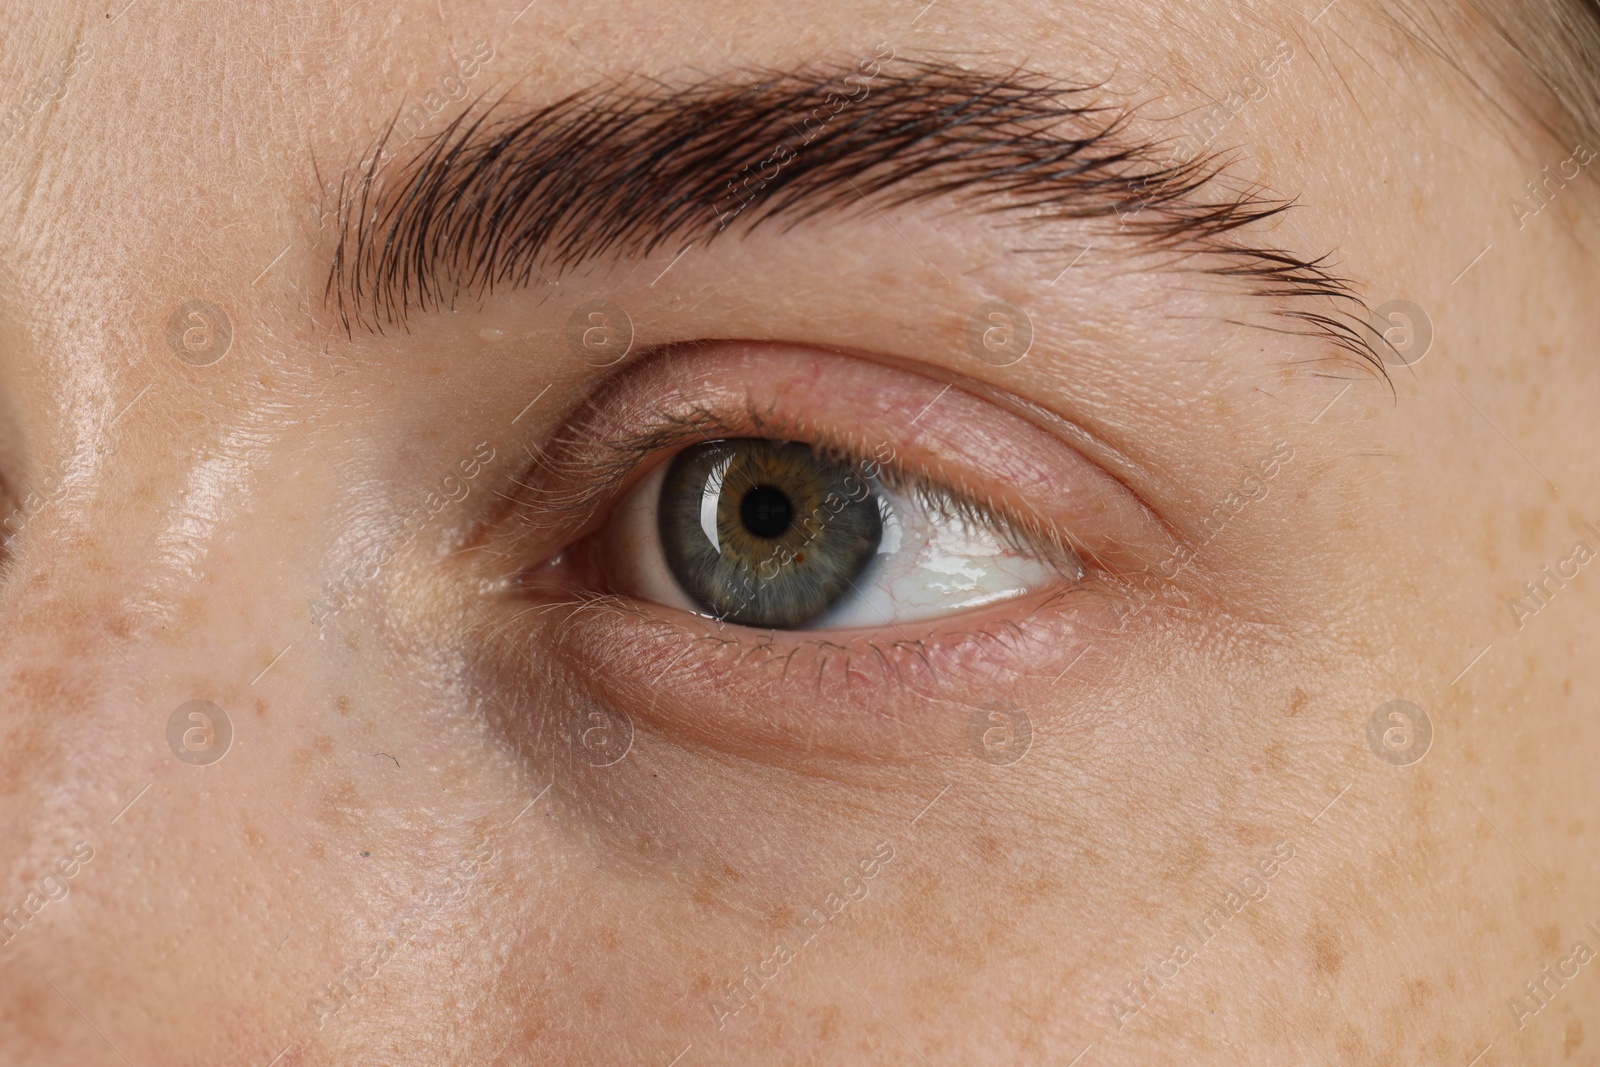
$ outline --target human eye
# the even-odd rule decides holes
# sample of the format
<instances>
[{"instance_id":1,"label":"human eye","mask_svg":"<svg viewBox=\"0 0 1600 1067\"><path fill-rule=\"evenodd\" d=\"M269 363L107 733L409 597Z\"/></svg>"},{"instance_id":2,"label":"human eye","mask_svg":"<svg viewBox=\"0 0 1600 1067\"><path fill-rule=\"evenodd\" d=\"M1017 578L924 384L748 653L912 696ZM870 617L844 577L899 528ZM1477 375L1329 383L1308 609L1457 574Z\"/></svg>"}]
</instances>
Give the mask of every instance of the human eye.
<instances>
[{"instance_id":1,"label":"human eye","mask_svg":"<svg viewBox=\"0 0 1600 1067\"><path fill-rule=\"evenodd\" d=\"M569 603L688 624L696 618L725 637L734 629L768 631L768 640L908 638L949 625L1006 626L1072 597L1091 596L1111 560L1128 561L1153 534L1148 517L1127 489L1063 442L989 399L930 378L854 357L789 346L703 345L683 348L624 375L576 414L528 472L515 509L518 547L499 554L508 561L527 561L504 586L522 602Z\"/></svg>"},{"instance_id":2,"label":"human eye","mask_svg":"<svg viewBox=\"0 0 1600 1067\"><path fill-rule=\"evenodd\" d=\"M809 442L752 437L729 437L692 443L655 467L620 504L588 548L591 568L618 593L748 627L823 630L899 625L1005 601L1083 577L1082 563L1070 547L1041 528L928 477L898 466L893 445L882 441L868 458Z\"/></svg>"}]
</instances>

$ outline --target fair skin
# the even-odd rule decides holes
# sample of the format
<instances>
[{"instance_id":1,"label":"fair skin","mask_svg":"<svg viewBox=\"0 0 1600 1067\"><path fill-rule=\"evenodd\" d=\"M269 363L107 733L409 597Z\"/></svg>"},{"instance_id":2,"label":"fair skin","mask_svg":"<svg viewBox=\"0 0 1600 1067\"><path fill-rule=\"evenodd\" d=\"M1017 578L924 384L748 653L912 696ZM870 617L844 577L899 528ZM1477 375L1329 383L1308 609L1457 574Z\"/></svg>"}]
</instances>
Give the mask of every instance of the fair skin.
<instances>
[{"instance_id":1,"label":"fair skin","mask_svg":"<svg viewBox=\"0 0 1600 1067\"><path fill-rule=\"evenodd\" d=\"M1523 590L1600 523L1593 197L1581 178L1520 220L1506 202L1575 154L1352 0L1332 8L1202 2L765 4L407 3L295 9L145 0L123 11L37 3L13 11L0 71L5 101L21 101L82 42L93 51L8 140L0 167L0 470L19 511L0 589L0 907L30 914L0 953L0 1061L19 1064L1028 1063L1462 1063L1553 1063L1599 1041L1600 975L1572 954L1578 940L1600 951L1596 834L1600 599L1587 566L1536 602ZM1029 224L948 196L901 204L857 175L870 199L697 242L604 256L540 277L346 332L326 285L339 230L337 187L402 107L433 94L482 41L490 55L396 155L396 169L479 98L516 113L615 78L750 89L750 74L888 54L1002 76L1023 68L1084 86L1149 141L1258 78L1211 140L1228 172L1193 195L1214 204L1250 185L1296 205L1237 236L1331 264L1368 306L1411 300L1432 322L1426 358L1383 369L1285 312L1349 313L1351 302L1273 292L1140 247L1114 216ZM851 433L1045 517L1106 573L943 616L828 633L724 625L645 595L572 552L666 453L651 455L583 519L552 504L596 483L581 443L670 398ZM626 311L637 333L628 358L604 367L567 343L573 310L600 298ZM213 701L232 724L227 755L201 767L174 757L168 719L188 700ZM967 320L990 299L1026 308L1035 340L1016 363L975 358ZM188 299L225 309L233 342L217 361L178 358L168 319ZM1425 708L1433 735L1424 759L1379 758L1367 722L1393 699ZM1020 760L986 746L991 703L1023 710L1031 737ZM37 888L79 841L93 849L57 900ZM330 584L382 558L327 618ZM816 907L827 920L804 946L792 931ZM397 521L431 498L414 533Z\"/></svg>"}]
</instances>

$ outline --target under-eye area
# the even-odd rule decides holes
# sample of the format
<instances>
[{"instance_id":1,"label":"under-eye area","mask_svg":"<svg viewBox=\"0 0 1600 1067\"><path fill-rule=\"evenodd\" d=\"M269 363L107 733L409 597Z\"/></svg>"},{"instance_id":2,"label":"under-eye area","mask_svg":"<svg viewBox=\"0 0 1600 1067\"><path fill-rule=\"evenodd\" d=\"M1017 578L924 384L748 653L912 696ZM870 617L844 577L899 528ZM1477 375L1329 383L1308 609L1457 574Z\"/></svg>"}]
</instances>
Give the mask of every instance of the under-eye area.
<instances>
[{"instance_id":1,"label":"under-eye area","mask_svg":"<svg viewBox=\"0 0 1600 1067\"><path fill-rule=\"evenodd\" d=\"M580 717L587 706L625 707L662 729L782 747L803 742L814 752L965 751L958 741L971 710L962 698L977 678L1005 685L1035 671L1060 670L1094 633L1111 638L1119 596L1104 576L1114 568L1140 566L1170 539L1137 495L1056 435L974 394L862 358L800 346L706 345L650 355L618 375L565 419L568 429L518 478L511 498L461 560L494 580L493 662L510 677L562 678L540 690L564 694Z\"/></svg>"}]
</instances>

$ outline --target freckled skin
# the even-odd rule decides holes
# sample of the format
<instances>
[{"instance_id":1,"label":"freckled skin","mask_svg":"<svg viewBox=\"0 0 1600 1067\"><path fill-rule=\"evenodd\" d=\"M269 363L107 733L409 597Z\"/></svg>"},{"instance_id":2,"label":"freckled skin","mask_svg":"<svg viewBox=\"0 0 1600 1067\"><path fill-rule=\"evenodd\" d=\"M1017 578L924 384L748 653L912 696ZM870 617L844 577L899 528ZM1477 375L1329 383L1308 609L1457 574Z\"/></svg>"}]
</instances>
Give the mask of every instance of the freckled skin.
<instances>
[{"instance_id":1,"label":"freckled skin","mask_svg":"<svg viewBox=\"0 0 1600 1067\"><path fill-rule=\"evenodd\" d=\"M793 11L718 0L649 5L542 0L525 12L439 0L298 7L142 0L124 12L27 2L8 13L0 105L20 103L78 42L94 53L6 142L0 165L0 472L15 496L65 477L10 544L0 589L0 913L40 905L0 947L0 1063L329 1065L1070 1063L1231 1065L1449 1063L1584 1062L1585 1021L1600 1017L1600 963L1588 964L1522 1025L1506 1004L1597 927L1600 578L1586 568L1519 629L1505 602L1600 522L1593 190L1576 182L1518 230L1505 199L1573 151L1464 98L1465 82L1350 0L1316 22L1276 5L1107 0L1091 5L818 2ZM960 51L1097 83L1114 107L1158 99L1147 122L1215 105L1283 40L1293 57L1219 132L1240 179L1299 202L1273 237L1310 257L1330 250L1373 305L1399 296L1425 308L1437 332L1428 357L1381 377L1313 337L1216 325L1221 282L1101 256L1062 276L1025 246L1089 244L1084 232L1036 241L912 206L723 243L567 277L549 292L504 290L377 336L345 336L323 299L334 224L320 187L483 41L494 51L429 132L480 95L540 104L626 71L663 77L866 55L882 40L907 57ZM983 381L1106 428L1180 534L1225 503L1225 523L1174 582L1188 599L1152 605L1120 632L1078 600L1028 646L1021 619L930 670L885 677L871 654L786 673L787 656L719 634L667 649L649 678L630 673L661 648L568 624L536 626L495 590L523 542L493 522L596 376L561 340L578 291L622 304L664 339L768 339L967 375L966 315L999 291L1029 304L1039 349ZM548 665L558 654L619 687L635 730L627 756L602 768L579 759L562 723L582 687ZM968 743L970 710L1003 696L1031 716L1031 749L1011 765L980 759ZM1426 708L1433 745L1418 763L1384 762L1367 740L1372 710L1400 698ZM167 318L191 298L226 309L232 348L209 366L175 358ZM232 747L208 766L177 757L168 720L187 700L213 701L230 717ZM496 449L460 500L403 543L390 520L457 477L481 441ZM768 683L754 709L700 685L720 654ZM842 726L821 712L827 676L883 697ZM373 549L387 561L320 625L313 605ZM1259 500L1240 500L1241 471L1281 440L1294 448ZM40 883L80 841L94 850L52 901ZM787 748L757 734L786 711L803 724ZM887 706L938 681L946 698ZM879 841L894 854L862 874Z\"/></svg>"}]
</instances>

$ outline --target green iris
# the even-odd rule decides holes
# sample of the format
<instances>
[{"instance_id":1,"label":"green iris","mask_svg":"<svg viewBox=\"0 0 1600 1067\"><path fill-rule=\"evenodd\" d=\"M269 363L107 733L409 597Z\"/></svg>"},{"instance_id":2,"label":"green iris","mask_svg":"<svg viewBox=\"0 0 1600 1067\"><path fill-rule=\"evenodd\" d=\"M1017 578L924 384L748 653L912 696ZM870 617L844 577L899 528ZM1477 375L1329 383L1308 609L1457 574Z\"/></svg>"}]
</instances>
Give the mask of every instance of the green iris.
<instances>
[{"instance_id":1,"label":"green iris","mask_svg":"<svg viewBox=\"0 0 1600 1067\"><path fill-rule=\"evenodd\" d=\"M728 439L688 448L675 457L665 475L658 510L659 531L667 564L686 593L710 615L745 626L794 629L820 616L847 592L877 551L883 533L879 499L859 469L824 457L805 444L758 439Z\"/></svg>"}]
</instances>

